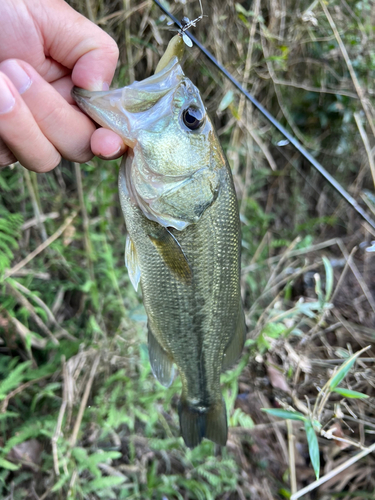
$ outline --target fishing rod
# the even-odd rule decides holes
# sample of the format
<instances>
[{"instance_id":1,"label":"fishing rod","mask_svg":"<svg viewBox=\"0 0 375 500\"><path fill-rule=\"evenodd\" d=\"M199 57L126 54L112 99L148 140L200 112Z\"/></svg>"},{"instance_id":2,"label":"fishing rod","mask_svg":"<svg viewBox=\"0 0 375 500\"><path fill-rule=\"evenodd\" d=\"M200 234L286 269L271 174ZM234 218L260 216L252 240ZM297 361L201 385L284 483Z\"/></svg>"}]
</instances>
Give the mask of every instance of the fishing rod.
<instances>
[{"instance_id":1,"label":"fishing rod","mask_svg":"<svg viewBox=\"0 0 375 500\"><path fill-rule=\"evenodd\" d=\"M191 40L205 55L233 84L265 117L314 167L338 192L356 211L374 230L375 228L375 222L363 209L358 203L340 184L303 146L294 136L289 133L287 129L266 110L261 103L242 87L242 86L193 35L187 32L176 18L161 4L159 0L153 0L164 13L182 30L184 36L188 36Z\"/></svg>"}]
</instances>

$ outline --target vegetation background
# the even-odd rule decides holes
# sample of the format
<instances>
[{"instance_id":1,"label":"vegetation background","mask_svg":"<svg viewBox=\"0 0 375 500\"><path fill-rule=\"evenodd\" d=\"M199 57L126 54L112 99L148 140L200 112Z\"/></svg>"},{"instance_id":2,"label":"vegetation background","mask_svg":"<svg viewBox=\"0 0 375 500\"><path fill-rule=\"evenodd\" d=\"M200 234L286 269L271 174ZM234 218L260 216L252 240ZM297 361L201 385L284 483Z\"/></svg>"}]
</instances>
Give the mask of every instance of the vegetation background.
<instances>
[{"instance_id":1,"label":"vegetation background","mask_svg":"<svg viewBox=\"0 0 375 500\"><path fill-rule=\"evenodd\" d=\"M328 184L195 48L188 50L183 69L201 91L233 170L243 225L242 289L249 335L241 361L222 381L230 422L228 445L222 451L206 440L194 450L186 450L179 435L177 403L180 386L178 378L167 391L154 380L149 368L145 329L146 318L140 297L131 287L124 265L125 230L117 193L118 161L104 162L98 159L81 166L65 162L48 174L34 175L16 164L0 172L0 498L17 500L176 499L283 499L312 484L318 474L331 473L330 479L305 494L305 499L375 499L373 446L375 426L375 355L372 349L358 355L356 365L350 356L375 341L375 233ZM231 0L203 2L205 16L193 34L269 111L301 141L338 181L375 217L374 160L375 3L368 1ZM122 86L151 75L172 34L164 16L151 0L71 0L71 5L111 34L119 44L121 54L114 86ZM197 0L162 2L178 17L196 18L201 12Z\"/></svg>"}]
</instances>

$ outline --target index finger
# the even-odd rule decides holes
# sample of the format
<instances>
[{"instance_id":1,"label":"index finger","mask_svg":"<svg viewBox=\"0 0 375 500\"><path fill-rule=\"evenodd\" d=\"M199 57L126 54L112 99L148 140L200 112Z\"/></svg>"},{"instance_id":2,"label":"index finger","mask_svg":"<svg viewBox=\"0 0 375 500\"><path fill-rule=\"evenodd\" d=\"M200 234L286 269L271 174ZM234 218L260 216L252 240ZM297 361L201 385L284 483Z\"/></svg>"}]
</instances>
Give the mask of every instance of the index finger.
<instances>
[{"instance_id":1,"label":"index finger","mask_svg":"<svg viewBox=\"0 0 375 500\"><path fill-rule=\"evenodd\" d=\"M112 80L115 71L119 53L117 45L113 39L96 25L77 12L64 1L50 1L40 2L30 2L29 9L34 11L33 16L41 30L44 41L46 53L56 61L73 70L72 75L73 84L89 90L102 90L108 88ZM44 15L39 14L41 8Z\"/></svg>"}]
</instances>

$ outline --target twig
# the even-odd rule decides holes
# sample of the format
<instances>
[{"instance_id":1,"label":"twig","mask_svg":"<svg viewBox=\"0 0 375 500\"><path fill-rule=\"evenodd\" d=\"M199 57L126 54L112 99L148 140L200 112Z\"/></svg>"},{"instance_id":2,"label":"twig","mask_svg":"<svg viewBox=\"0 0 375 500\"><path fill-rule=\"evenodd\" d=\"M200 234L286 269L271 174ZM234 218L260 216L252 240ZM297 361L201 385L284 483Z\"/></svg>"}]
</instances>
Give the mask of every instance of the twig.
<instances>
[{"instance_id":1,"label":"twig","mask_svg":"<svg viewBox=\"0 0 375 500\"><path fill-rule=\"evenodd\" d=\"M131 16L138 11L143 9L148 6L150 5L149 0L146 0L128 11L124 9L122 9L118 11L112 13L99 19L96 24L100 25L100 24L104 25L110 20L117 18L119 23L123 22L126 19Z\"/></svg>"},{"instance_id":2,"label":"twig","mask_svg":"<svg viewBox=\"0 0 375 500\"><path fill-rule=\"evenodd\" d=\"M260 0L255 0L253 7L254 14L250 30L250 34L247 53L244 71L242 80L242 84L246 89L245 82L247 82L249 78L252 61L252 56L254 41L255 32L259 13L260 5ZM238 113L239 119L235 128L231 142L235 147L239 142L239 129L240 120L244 126L246 121L247 120L242 120L245 104L245 95L241 93L238 109ZM251 129L246 127L252 138L258 143L255 138L255 135ZM237 168L235 168L233 172L237 172Z\"/></svg>"},{"instance_id":3,"label":"twig","mask_svg":"<svg viewBox=\"0 0 375 500\"><path fill-rule=\"evenodd\" d=\"M91 22L92 21L94 23L96 22L91 3L91 0L86 0L86 4L87 14Z\"/></svg>"},{"instance_id":4,"label":"twig","mask_svg":"<svg viewBox=\"0 0 375 500\"><path fill-rule=\"evenodd\" d=\"M254 425L254 427L249 428L238 426L233 427L229 427L229 431L230 435L232 433L236 435L241 434L253 434L253 433L266 431L269 432L271 425L276 426L283 427L286 421L282 420L278 420L273 422L269 422L261 424Z\"/></svg>"},{"instance_id":5,"label":"twig","mask_svg":"<svg viewBox=\"0 0 375 500\"><path fill-rule=\"evenodd\" d=\"M353 256L357 249L354 247L351 252L349 256L348 256L347 252L344 256L345 260L345 265L343 270L340 276L334 291L331 297L330 303L334 303L335 298L346 275L347 271L349 267L349 261L351 261L353 257Z\"/></svg>"},{"instance_id":6,"label":"twig","mask_svg":"<svg viewBox=\"0 0 375 500\"><path fill-rule=\"evenodd\" d=\"M296 250L292 250L288 255L289 258L304 255L308 253L320 250L337 244L338 239L334 238L311 246L310 247ZM242 274L253 271L257 269L262 265L271 265L279 261L284 258L284 253L269 258L261 264L254 263L250 265L243 268L242 270Z\"/></svg>"},{"instance_id":7,"label":"twig","mask_svg":"<svg viewBox=\"0 0 375 500\"><path fill-rule=\"evenodd\" d=\"M361 118L358 112L354 112L354 117L356 122L366 151L372 176L374 185L375 185L375 165L373 155L371 151L371 147L365 130L362 124Z\"/></svg>"},{"instance_id":8,"label":"twig","mask_svg":"<svg viewBox=\"0 0 375 500\"><path fill-rule=\"evenodd\" d=\"M361 459L374 451L375 451L375 443L370 446L370 447L363 450L353 457L323 476L306 487L300 490L296 493L291 495L291 500L296 500L304 495L309 492L313 490L337 475Z\"/></svg>"},{"instance_id":9,"label":"twig","mask_svg":"<svg viewBox=\"0 0 375 500\"><path fill-rule=\"evenodd\" d=\"M298 237L294 239L283 253L280 259L277 264L273 270L269 279L267 283L264 288L264 292L268 290L273 282L275 278L278 274L281 267L288 258L290 258L291 253L296 245L301 241L301 239L298 235Z\"/></svg>"},{"instance_id":10,"label":"twig","mask_svg":"<svg viewBox=\"0 0 375 500\"><path fill-rule=\"evenodd\" d=\"M58 461L57 442L60 436L61 432L62 423L66 408L67 404L67 391L65 382L66 380L66 363L65 356L62 356L61 363L62 361L63 383L63 388L62 403L60 408L57 422L55 431L53 436L51 440L54 468L55 473L58 477L60 474Z\"/></svg>"},{"instance_id":11,"label":"twig","mask_svg":"<svg viewBox=\"0 0 375 500\"><path fill-rule=\"evenodd\" d=\"M27 186L31 200L37 224L39 230L43 241L47 241L47 234L42 220L40 211L34 187L32 183L30 172L26 169L24 169L24 174Z\"/></svg>"},{"instance_id":12,"label":"twig","mask_svg":"<svg viewBox=\"0 0 375 500\"><path fill-rule=\"evenodd\" d=\"M370 290L367 285L352 258L349 258L347 251L341 240L338 239L338 245L349 265L360 286L370 305L373 311L375 312L375 302ZM352 252L353 255L356 252Z\"/></svg>"},{"instance_id":13,"label":"twig","mask_svg":"<svg viewBox=\"0 0 375 500\"><path fill-rule=\"evenodd\" d=\"M52 213L44 214L40 214L40 216L39 220L35 217L26 221L21 227L22 231L30 228L36 225L40 222L38 221L43 222L49 219L55 219L59 217L60 216L59 212L50 212Z\"/></svg>"},{"instance_id":14,"label":"twig","mask_svg":"<svg viewBox=\"0 0 375 500\"><path fill-rule=\"evenodd\" d=\"M288 86L304 90L311 92L329 94L340 95L349 97L355 99L359 99L358 95L352 92L348 91L338 88L313 87L306 84L285 80L281 80L275 77L274 83L281 86Z\"/></svg>"},{"instance_id":15,"label":"twig","mask_svg":"<svg viewBox=\"0 0 375 500\"><path fill-rule=\"evenodd\" d=\"M14 288L10 282L6 282L6 288L9 292L17 301L21 305L29 312L33 320L43 333L47 335L52 341L56 345L60 344L58 341L50 330L43 322L40 317L36 313L34 308L30 302L15 288Z\"/></svg>"},{"instance_id":16,"label":"twig","mask_svg":"<svg viewBox=\"0 0 375 500\"><path fill-rule=\"evenodd\" d=\"M129 78L131 84L135 80L135 76L133 58L132 48L133 44L131 43L130 34L130 19L129 17L124 20L125 37L126 51ZM124 0L125 11L130 11L130 0Z\"/></svg>"},{"instance_id":17,"label":"twig","mask_svg":"<svg viewBox=\"0 0 375 500\"><path fill-rule=\"evenodd\" d=\"M25 268L20 270L13 273L13 276L18 277L23 277L31 275L34 278L44 280L50 280L51 276L50 273L38 272L28 268Z\"/></svg>"},{"instance_id":18,"label":"twig","mask_svg":"<svg viewBox=\"0 0 375 500\"><path fill-rule=\"evenodd\" d=\"M27 345L26 338L33 348L34 347L41 349L44 349L48 340L44 339L36 338L28 328L24 325L16 318L10 315L8 315L9 320L13 325L24 343L26 347Z\"/></svg>"},{"instance_id":19,"label":"twig","mask_svg":"<svg viewBox=\"0 0 375 500\"><path fill-rule=\"evenodd\" d=\"M4 413L6 410L9 403L10 399L21 392L28 387L40 381L49 377L50 377L50 374L48 374L33 380L31 380L19 386L15 389L9 393L3 401L1 406L0 413Z\"/></svg>"},{"instance_id":20,"label":"twig","mask_svg":"<svg viewBox=\"0 0 375 500\"><path fill-rule=\"evenodd\" d=\"M319 0L321 6L325 14L337 41L351 77L356 91L360 100L363 109L374 136L375 138L375 128L372 117L370 113L366 102L364 98L364 91L360 85L348 54L345 46L343 42L337 29L333 19L330 14L323 0Z\"/></svg>"},{"instance_id":21,"label":"twig","mask_svg":"<svg viewBox=\"0 0 375 500\"><path fill-rule=\"evenodd\" d=\"M65 230L71 223L76 216L78 212L74 211L65 221L56 232L52 235L25 258L8 271L5 272L5 279L17 272L27 264L35 257L45 249L58 238L60 237Z\"/></svg>"},{"instance_id":22,"label":"twig","mask_svg":"<svg viewBox=\"0 0 375 500\"><path fill-rule=\"evenodd\" d=\"M277 165L270 152L268 147L266 145L260 138L253 128L250 127L244 120L240 119L239 122L247 131L259 147L263 153L267 160L270 166L270 167L273 171L277 171Z\"/></svg>"},{"instance_id":23,"label":"twig","mask_svg":"<svg viewBox=\"0 0 375 500\"><path fill-rule=\"evenodd\" d=\"M78 195L79 199L80 209L82 216L84 235L84 241L89 270L91 280L95 281L93 266L92 261L93 261L92 254L92 247L89 234L89 220L84 200L82 180L80 165L78 163L74 163L75 173L76 178Z\"/></svg>"},{"instance_id":24,"label":"twig","mask_svg":"<svg viewBox=\"0 0 375 500\"><path fill-rule=\"evenodd\" d=\"M296 468L295 467L295 437L293 433L293 428L291 420L286 420L288 436L288 443L289 465L290 476L291 490L292 495L297 492Z\"/></svg>"},{"instance_id":25,"label":"twig","mask_svg":"<svg viewBox=\"0 0 375 500\"><path fill-rule=\"evenodd\" d=\"M277 78L271 61L270 60L268 51L265 39L266 39L267 30L263 24L261 24L261 43L264 56L268 71L270 76L273 83L274 88L277 100L281 110L288 124L296 136L302 143L306 145L311 149L317 149L317 144L309 141L309 140L303 133L296 124L291 115L288 108L285 104L278 85L275 82Z\"/></svg>"},{"instance_id":26,"label":"twig","mask_svg":"<svg viewBox=\"0 0 375 500\"><path fill-rule=\"evenodd\" d=\"M15 287L21 292L29 296L40 307L46 312L49 322L53 324L59 331L60 334L69 339L74 341L77 339L71 335L63 328L59 325L54 315L47 305L46 305L44 301L42 300L28 289L18 282L12 278L10 284Z\"/></svg>"},{"instance_id":27,"label":"twig","mask_svg":"<svg viewBox=\"0 0 375 500\"><path fill-rule=\"evenodd\" d=\"M90 373L89 379L86 386L81 402L72 434L70 440L70 445L72 449L75 446L78 434L83 416L91 389L96 371L100 360L100 354L98 354L94 360Z\"/></svg>"}]
</instances>

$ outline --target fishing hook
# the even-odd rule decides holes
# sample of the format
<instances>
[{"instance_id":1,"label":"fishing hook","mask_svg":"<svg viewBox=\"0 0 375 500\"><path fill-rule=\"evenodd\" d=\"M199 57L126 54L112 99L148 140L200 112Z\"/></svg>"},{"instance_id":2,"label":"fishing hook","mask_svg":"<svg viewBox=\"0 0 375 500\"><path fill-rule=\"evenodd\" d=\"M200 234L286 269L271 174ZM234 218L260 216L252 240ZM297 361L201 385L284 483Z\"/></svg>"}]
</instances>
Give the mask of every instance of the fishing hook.
<instances>
[{"instance_id":1,"label":"fishing hook","mask_svg":"<svg viewBox=\"0 0 375 500\"><path fill-rule=\"evenodd\" d=\"M184 35L189 37L192 41L205 55L237 88L265 117L314 167L338 192L356 211L374 230L375 228L375 222L363 209L358 203L340 184L306 149L302 145L294 136L290 134L284 126L278 121L264 108L260 102L244 89L240 83L227 71L205 47L191 34L183 30ZM159 0L153 0L164 13L182 30L183 28L178 20L161 4Z\"/></svg>"}]
</instances>

